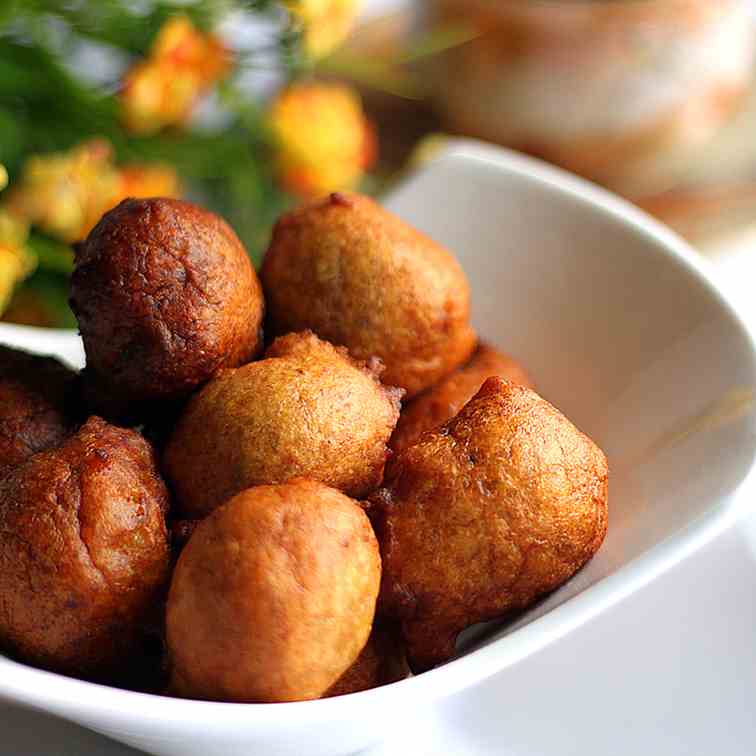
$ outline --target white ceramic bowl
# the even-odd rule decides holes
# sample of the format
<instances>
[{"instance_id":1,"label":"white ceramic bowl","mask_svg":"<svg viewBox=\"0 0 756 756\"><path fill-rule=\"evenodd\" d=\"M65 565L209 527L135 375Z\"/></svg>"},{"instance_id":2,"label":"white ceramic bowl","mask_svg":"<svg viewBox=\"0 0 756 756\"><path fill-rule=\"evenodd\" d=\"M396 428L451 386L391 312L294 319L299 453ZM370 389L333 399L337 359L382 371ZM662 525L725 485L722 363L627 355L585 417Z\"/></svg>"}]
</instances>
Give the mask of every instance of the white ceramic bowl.
<instances>
[{"instance_id":1,"label":"white ceramic bowl","mask_svg":"<svg viewBox=\"0 0 756 756\"><path fill-rule=\"evenodd\" d=\"M512 624L468 633L461 657L424 675L382 688L341 698L292 704L246 705L186 701L107 688L37 670L0 657L0 698L58 715L151 753L166 756L228 756L257 753L269 756L348 754L368 746L412 717L414 707L463 689L522 660L613 605L684 558L726 526L739 506L738 494L752 470L756 448L756 418L751 410L756 374L755 348L743 325L713 285L702 262L678 238L629 205L588 184L531 159L476 143L460 141L401 186L386 202L392 209L454 250L468 273L474 295L474 320L482 335L522 359L533 373L542 393L600 443L611 461L609 537L595 559L574 579ZM0 341L81 361L81 347L75 335L0 325Z\"/></svg>"}]
</instances>

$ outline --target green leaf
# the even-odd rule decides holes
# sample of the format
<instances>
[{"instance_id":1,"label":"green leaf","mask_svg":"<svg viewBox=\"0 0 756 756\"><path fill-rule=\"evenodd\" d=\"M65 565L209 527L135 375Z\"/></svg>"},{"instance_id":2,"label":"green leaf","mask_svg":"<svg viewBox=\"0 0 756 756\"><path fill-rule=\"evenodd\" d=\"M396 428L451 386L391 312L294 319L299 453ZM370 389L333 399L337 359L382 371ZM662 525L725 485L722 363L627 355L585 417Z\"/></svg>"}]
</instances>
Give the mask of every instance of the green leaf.
<instances>
[{"instance_id":1,"label":"green leaf","mask_svg":"<svg viewBox=\"0 0 756 756\"><path fill-rule=\"evenodd\" d=\"M52 326L59 328L77 328L77 322L68 304L69 289L67 276L46 271L39 270L23 283L21 288L29 290L38 296L44 303L45 310L47 310L53 321Z\"/></svg>"},{"instance_id":2,"label":"green leaf","mask_svg":"<svg viewBox=\"0 0 756 756\"><path fill-rule=\"evenodd\" d=\"M69 275L73 270L73 249L68 245L35 231L29 237L27 245L37 257L39 270L49 271Z\"/></svg>"}]
</instances>

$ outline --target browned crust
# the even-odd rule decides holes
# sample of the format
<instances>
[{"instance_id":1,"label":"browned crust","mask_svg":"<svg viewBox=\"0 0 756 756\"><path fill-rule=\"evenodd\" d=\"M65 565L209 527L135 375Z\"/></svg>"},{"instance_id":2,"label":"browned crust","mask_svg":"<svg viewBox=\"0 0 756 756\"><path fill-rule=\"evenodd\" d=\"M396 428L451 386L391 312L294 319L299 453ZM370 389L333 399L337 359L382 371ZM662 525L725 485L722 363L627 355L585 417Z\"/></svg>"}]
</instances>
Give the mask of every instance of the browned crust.
<instances>
[{"instance_id":1,"label":"browned crust","mask_svg":"<svg viewBox=\"0 0 756 756\"><path fill-rule=\"evenodd\" d=\"M370 636L380 581L379 549L369 521L357 503L337 491L310 480L298 480L283 485L258 487L243 491L200 523L181 555L170 590L167 613L167 640L172 662L172 690L187 697L227 701L270 702L314 699L324 694L356 660Z\"/></svg>"},{"instance_id":2,"label":"browned crust","mask_svg":"<svg viewBox=\"0 0 756 756\"><path fill-rule=\"evenodd\" d=\"M130 663L130 655L136 652L142 629L162 597L169 571L169 548L165 520L168 503L167 491L158 474L152 449L138 433L109 425L99 418L92 418L60 448L41 452L14 469L0 484L0 642L7 651L30 663L64 673L104 679Z\"/></svg>"},{"instance_id":3,"label":"browned crust","mask_svg":"<svg viewBox=\"0 0 756 756\"><path fill-rule=\"evenodd\" d=\"M54 447L63 442L75 429L79 414L75 393L76 374L56 359L32 354L0 345L0 478L37 452Z\"/></svg>"},{"instance_id":4,"label":"browned crust","mask_svg":"<svg viewBox=\"0 0 756 756\"><path fill-rule=\"evenodd\" d=\"M260 270L269 310L268 327L274 335L309 329L336 345L345 345L356 359L380 358L385 365L384 383L406 389L408 398L424 390L469 358L475 344L475 336L469 324L469 286L460 265L448 251L366 197L356 194L338 194L310 203L279 218Z\"/></svg>"},{"instance_id":5,"label":"browned crust","mask_svg":"<svg viewBox=\"0 0 756 756\"><path fill-rule=\"evenodd\" d=\"M139 200L125 200L104 216L76 252L76 265L71 281L71 305L77 317L87 356L87 368L113 400L132 403L183 399L221 368L238 366L252 360L261 345L261 326L264 308L261 286L243 246L229 226L217 215L184 201L158 198Z\"/></svg>"},{"instance_id":6,"label":"browned crust","mask_svg":"<svg viewBox=\"0 0 756 756\"><path fill-rule=\"evenodd\" d=\"M289 335L273 342L264 359L235 370L223 371L189 402L168 444L164 456L165 470L176 493L177 505L183 516L199 519L243 489L257 485L281 483L296 477L313 478L359 498L366 495L380 484L388 452L387 444L399 415L401 391L384 386L377 380L378 365L356 362L345 352L307 332Z\"/></svg>"},{"instance_id":7,"label":"browned crust","mask_svg":"<svg viewBox=\"0 0 756 756\"><path fill-rule=\"evenodd\" d=\"M455 416L478 391L487 378L497 376L533 389L534 385L523 365L510 356L498 351L489 345L481 343L468 363L404 406L390 443L393 452L398 453L415 443L424 432L436 429Z\"/></svg>"},{"instance_id":8,"label":"browned crust","mask_svg":"<svg viewBox=\"0 0 756 756\"><path fill-rule=\"evenodd\" d=\"M384 567L380 604L383 612L401 622L411 668L417 673L452 657L456 636L464 627L526 607L544 593L555 589L590 559L602 543L607 527L607 461L600 449L548 403L529 389L492 377L458 415L438 431L425 434L418 443L391 460L386 475L386 487L372 498L370 514L378 532Z\"/></svg>"}]
</instances>

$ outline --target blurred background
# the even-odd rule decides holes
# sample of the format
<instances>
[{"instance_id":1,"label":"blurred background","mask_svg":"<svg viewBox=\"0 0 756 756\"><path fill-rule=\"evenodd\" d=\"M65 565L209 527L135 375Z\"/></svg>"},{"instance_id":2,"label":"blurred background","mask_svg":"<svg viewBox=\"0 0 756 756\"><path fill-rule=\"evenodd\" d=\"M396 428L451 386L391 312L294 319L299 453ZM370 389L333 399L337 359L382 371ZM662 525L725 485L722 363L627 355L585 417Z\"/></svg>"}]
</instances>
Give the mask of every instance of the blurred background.
<instances>
[{"instance_id":1,"label":"blurred background","mask_svg":"<svg viewBox=\"0 0 756 756\"><path fill-rule=\"evenodd\" d=\"M74 248L106 211L128 196L179 196L198 201L223 215L239 233L255 263L264 251L273 221L284 208L333 190L356 189L378 195L408 171L430 159L453 133L472 136L526 151L613 189L666 222L703 249L714 240L756 229L756 2L750 0L191 0L4 0L0 5L0 207L0 314L7 321L52 327L74 327L66 298Z\"/></svg>"}]
</instances>

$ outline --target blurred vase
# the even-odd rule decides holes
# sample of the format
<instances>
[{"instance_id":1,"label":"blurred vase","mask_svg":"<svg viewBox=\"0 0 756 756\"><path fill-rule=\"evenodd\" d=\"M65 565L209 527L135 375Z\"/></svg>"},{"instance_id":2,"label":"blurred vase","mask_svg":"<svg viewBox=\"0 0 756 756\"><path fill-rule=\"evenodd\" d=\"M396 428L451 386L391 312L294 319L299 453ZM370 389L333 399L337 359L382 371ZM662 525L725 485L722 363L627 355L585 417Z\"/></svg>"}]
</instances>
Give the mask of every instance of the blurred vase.
<instances>
[{"instance_id":1,"label":"blurred vase","mask_svg":"<svg viewBox=\"0 0 756 756\"><path fill-rule=\"evenodd\" d=\"M435 59L428 73L435 101L452 130L518 148L620 189L641 181L659 182L670 153L681 154L709 139L737 108L749 86L754 56L754 25L746 0L425 0L422 22L430 28L456 23L470 29L475 38Z\"/></svg>"}]
</instances>

